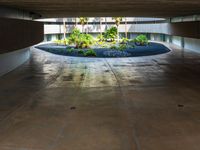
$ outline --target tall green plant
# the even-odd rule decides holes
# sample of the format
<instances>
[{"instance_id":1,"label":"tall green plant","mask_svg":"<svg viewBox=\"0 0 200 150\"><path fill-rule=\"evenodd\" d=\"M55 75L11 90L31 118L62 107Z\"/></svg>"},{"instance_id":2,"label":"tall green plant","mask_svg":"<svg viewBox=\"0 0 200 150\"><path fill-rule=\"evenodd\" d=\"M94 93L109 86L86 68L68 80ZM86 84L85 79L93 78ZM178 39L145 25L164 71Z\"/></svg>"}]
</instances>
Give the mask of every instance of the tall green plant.
<instances>
[{"instance_id":1,"label":"tall green plant","mask_svg":"<svg viewBox=\"0 0 200 150\"><path fill-rule=\"evenodd\" d=\"M89 34L80 34L79 39L78 39L76 47L79 48L89 48L93 43L94 42L93 37Z\"/></svg>"},{"instance_id":2,"label":"tall green plant","mask_svg":"<svg viewBox=\"0 0 200 150\"><path fill-rule=\"evenodd\" d=\"M110 39L111 41L115 41L115 40L117 36L117 28L115 27L111 27L111 28L106 30L104 34L104 38L107 40Z\"/></svg>"},{"instance_id":3,"label":"tall green plant","mask_svg":"<svg viewBox=\"0 0 200 150\"><path fill-rule=\"evenodd\" d=\"M94 42L93 37L89 34L87 34L81 33L79 29L75 28L70 35L70 37L68 39L69 44L73 44L77 47L75 48L86 48L90 47L93 43Z\"/></svg>"},{"instance_id":4,"label":"tall green plant","mask_svg":"<svg viewBox=\"0 0 200 150\"><path fill-rule=\"evenodd\" d=\"M79 29L75 28L74 28L68 39L69 44L75 44L76 45L78 40L81 33Z\"/></svg>"},{"instance_id":5,"label":"tall green plant","mask_svg":"<svg viewBox=\"0 0 200 150\"><path fill-rule=\"evenodd\" d=\"M111 19L115 20L115 23L117 27L117 39L119 43L119 34L118 29L120 24L122 20L122 17L114 17Z\"/></svg>"}]
</instances>

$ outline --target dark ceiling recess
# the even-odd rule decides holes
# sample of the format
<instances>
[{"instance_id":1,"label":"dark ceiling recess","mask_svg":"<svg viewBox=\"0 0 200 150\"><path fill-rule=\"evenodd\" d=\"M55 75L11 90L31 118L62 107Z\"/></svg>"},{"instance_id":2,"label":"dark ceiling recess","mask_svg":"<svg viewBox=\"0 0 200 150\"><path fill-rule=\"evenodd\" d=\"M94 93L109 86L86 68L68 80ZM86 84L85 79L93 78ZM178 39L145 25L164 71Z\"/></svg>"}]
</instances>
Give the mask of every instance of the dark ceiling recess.
<instances>
[{"instance_id":1,"label":"dark ceiling recess","mask_svg":"<svg viewBox=\"0 0 200 150\"><path fill-rule=\"evenodd\" d=\"M190 15L196 14L200 14L200 0L55 0L15 0L5 0L0 2L0 6L7 6L22 9L40 14L41 14L43 18L62 17L70 17L89 16L93 17L94 16L126 16L133 17L131 16L146 17L166 17L164 18L170 17Z\"/></svg>"}]
</instances>

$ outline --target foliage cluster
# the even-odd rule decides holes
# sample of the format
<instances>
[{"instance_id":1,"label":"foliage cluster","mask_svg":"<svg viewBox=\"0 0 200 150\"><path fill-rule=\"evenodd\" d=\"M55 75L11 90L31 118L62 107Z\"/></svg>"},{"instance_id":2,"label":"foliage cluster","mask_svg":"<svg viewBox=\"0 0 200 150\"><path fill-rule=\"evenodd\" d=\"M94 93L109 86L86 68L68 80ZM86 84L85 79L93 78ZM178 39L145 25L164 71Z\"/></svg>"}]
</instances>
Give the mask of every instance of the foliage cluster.
<instances>
[{"instance_id":1,"label":"foliage cluster","mask_svg":"<svg viewBox=\"0 0 200 150\"><path fill-rule=\"evenodd\" d=\"M116 26L119 26L122 20L122 17L112 17L113 21L114 19L115 21Z\"/></svg>"},{"instance_id":2,"label":"foliage cluster","mask_svg":"<svg viewBox=\"0 0 200 150\"><path fill-rule=\"evenodd\" d=\"M113 42L113 40L114 42L117 37L117 34L118 32L116 27L111 27L111 28L106 30L103 35L104 39L104 40L109 41L109 40Z\"/></svg>"},{"instance_id":3,"label":"foliage cluster","mask_svg":"<svg viewBox=\"0 0 200 150\"><path fill-rule=\"evenodd\" d=\"M148 37L147 39L146 35L141 35L143 34L139 35L132 41L134 41L136 45L143 46L147 45L149 42L148 41Z\"/></svg>"},{"instance_id":4,"label":"foliage cluster","mask_svg":"<svg viewBox=\"0 0 200 150\"><path fill-rule=\"evenodd\" d=\"M121 44L127 44L129 41L129 39L127 38L122 38L121 40Z\"/></svg>"},{"instance_id":5,"label":"foliage cluster","mask_svg":"<svg viewBox=\"0 0 200 150\"><path fill-rule=\"evenodd\" d=\"M80 30L75 28L70 35L70 37L68 39L69 44L73 44L77 47L75 48L88 48L92 45L94 41L93 36L92 36L89 34L85 34L80 32Z\"/></svg>"},{"instance_id":6,"label":"foliage cluster","mask_svg":"<svg viewBox=\"0 0 200 150\"><path fill-rule=\"evenodd\" d=\"M97 56L94 50L92 49L87 50L84 54L84 56L96 57Z\"/></svg>"},{"instance_id":7,"label":"foliage cluster","mask_svg":"<svg viewBox=\"0 0 200 150\"><path fill-rule=\"evenodd\" d=\"M67 45L68 43L68 39L64 39L62 40L55 40L54 42L58 45Z\"/></svg>"}]
</instances>

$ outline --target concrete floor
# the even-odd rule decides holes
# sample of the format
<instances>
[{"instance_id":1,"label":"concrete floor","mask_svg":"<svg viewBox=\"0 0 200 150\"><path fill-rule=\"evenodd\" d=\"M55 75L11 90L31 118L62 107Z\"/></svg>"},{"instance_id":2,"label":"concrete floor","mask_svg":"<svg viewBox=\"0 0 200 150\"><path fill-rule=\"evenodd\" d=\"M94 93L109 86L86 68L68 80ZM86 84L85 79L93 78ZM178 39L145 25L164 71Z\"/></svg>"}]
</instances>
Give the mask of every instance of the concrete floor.
<instances>
[{"instance_id":1,"label":"concrete floor","mask_svg":"<svg viewBox=\"0 0 200 150\"><path fill-rule=\"evenodd\" d=\"M55 55L34 49L32 51L33 54L31 60L16 70L0 78L0 150L200 150L200 54L187 51L184 52L172 45L173 51L167 54L147 57L103 59L66 57Z\"/></svg>"}]
</instances>

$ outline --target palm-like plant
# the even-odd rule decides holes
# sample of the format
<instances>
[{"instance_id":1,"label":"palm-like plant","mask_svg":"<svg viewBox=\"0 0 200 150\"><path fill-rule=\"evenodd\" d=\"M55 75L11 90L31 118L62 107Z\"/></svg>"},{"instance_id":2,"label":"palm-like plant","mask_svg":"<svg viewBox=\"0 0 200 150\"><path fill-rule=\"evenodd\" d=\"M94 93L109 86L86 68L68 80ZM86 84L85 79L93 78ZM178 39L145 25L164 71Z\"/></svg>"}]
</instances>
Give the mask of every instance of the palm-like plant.
<instances>
[{"instance_id":1,"label":"palm-like plant","mask_svg":"<svg viewBox=\"0 0 200 150\"><path fill-rule=\"evenodd\" d=\"M117 27L117 33L118 31L117 35L118 43L119 41L119 35L118 28L122 20L122 17L114 17L111 19L115 20L115 23Z\"/></svg>"},{"instance_id":2,"label":"palm-like plant","mask_svg":"<svg viewBox=\"0 0 200 150\"><path fill-rule=\"evenodd\" d=\"M89 19L90 18L84 17L80 17L79 19L80 23L82 26L82 34L84 31L84 27L87 23Z\"/></svg>"}]
</instances>

